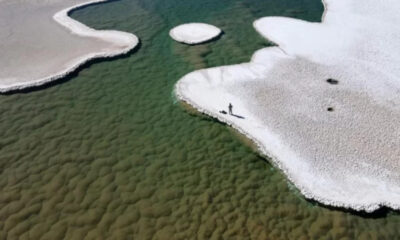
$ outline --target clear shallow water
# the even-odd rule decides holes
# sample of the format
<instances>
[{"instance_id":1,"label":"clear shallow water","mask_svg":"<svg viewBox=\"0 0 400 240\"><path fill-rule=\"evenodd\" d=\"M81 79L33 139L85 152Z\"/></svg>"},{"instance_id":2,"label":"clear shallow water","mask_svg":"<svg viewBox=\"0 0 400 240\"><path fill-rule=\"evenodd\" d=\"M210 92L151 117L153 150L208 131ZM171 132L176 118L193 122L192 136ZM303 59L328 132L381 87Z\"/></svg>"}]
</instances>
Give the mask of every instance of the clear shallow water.
<instances>
[{"instance_id":1,"label":"clear shallow water","mask_svg":"<svg viewBox=\"0 0 400 240\"><path fill-rule=\"evenodd\" d=\"M252 22L259 17L271 15L289 16L318 22L322 14L322 4L317 0L264 0L195 0L123 0L88 7L74 12L73 17L97 29L116 29L136 33L143 43L136 53L123 58L93 64L59 84L36 91L0 96L1 113L0 118L0 239L147 239L399 239L400 215L389 211L382 211L372 215L363 216L322 207L303 199L279 171L258 155L233 130L206 117L199 116L183 109L176 101L172 93L175 82L183 75L196 69L248 61L255 50L270 45L252 29ZM168 32L173 26L190 21L202 21L221 27L226 32L218 41L193 47L176 43L169 38Z\"/></svg>"}]
</instances>

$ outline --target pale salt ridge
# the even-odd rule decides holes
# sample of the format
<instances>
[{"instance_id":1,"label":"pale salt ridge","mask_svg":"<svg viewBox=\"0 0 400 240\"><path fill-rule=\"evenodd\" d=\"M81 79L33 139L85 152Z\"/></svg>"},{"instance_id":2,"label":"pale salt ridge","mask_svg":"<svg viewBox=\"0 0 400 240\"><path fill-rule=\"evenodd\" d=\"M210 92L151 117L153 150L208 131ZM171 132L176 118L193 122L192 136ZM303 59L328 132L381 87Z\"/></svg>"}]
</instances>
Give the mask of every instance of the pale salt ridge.
<instances>
[{"instance_id":1,"label":"pale salt ridge","mask_svg":"<svg viewBox=\"0 0 400 240\"><path fill-rule=\"evenodd\" d=\"M358 210L372 211L382 206L400 209L400 165L398 160L400 156L400 114L398 93L400 89L400 71L398 65L400 61L399 44L400 29L396 25L400 20L397 14L400 4L394 1L380 2L364 1L326 0L323 23L312 23L283 17L266 17L253 22L259 33L280 46L256 51L250 63L199 70L185 76L177 83L175 92L179 98L201 111L233 126L255 142L262 153L272 158L273 162L280 167L305 196L329 205L352 208ZM242 119L218 113L221 109L226 109L229 102L233 104L235 113L246 118ZM339 79L339 85L331 85L325 81L329 78ZM326 111L331 106L334 112Z\"/></svg>"},{"instance_id":2,"label":"pale salt ridge","mask_svg":"<svg viewBox=\"0 0 400 240\"><path fill-rule=\"evenodd\" d=\"M127 53L137 46L139 40L134 34L119 31L107 30L95 30L69 17L68 12L86 5L97 3L106 2L109 0L93 0L77 4L71 7L69 7L55 13L53 19L59 24L68 29L70 33L80 37L96 39L106 42L110 46L106 47L98 45L98 49L91 51L85 51L89 53L76 54L68 59L68 62L60 66L47 69L37 69L37 72L41 72L42 76L38 78L32 77L32 78L20 75L24 77L13 76L13 73L18 76L18 73L24 72L24 64L14 64L18 70L16 70L10 74L10 69L5 69L2 77L0 77L0 92L5 92L37 86L39 86L66 76L88 61L92 59L104 57L104 58L111 57ZM39 1L37 2L30 2L34 4L42 4L43 7L47 7L53 5L58 4L58 1L44 3ZM24 46L34 45L36 43L30 43L30 38L28 37L25 39L20 40ZM20 59L7 59L12 62L18 62ZM29 59L29 52L24 57ZM98 43L94 42L90 45L95 45ZM31 64L36 64L34 59ZM69 5L78 1L72 1ZM6 4L8 1L2 1ZM46 73L42 73L41 71L46 71Z\"/></svg>"},{"instance_id":3,"label":"pale salt ridge","mask_svg":"<svg viewBox=\"0 0 400 240\"><path fill-rule=\"evenodd\" d=\"M171 29L169 33L172 39L176 41L188 44L197 44L205 42L213 39L217 37L221 34L221 30L213 25L202 23L189 23L183 24L178 26Z\"/></svg>"}]
</instances>

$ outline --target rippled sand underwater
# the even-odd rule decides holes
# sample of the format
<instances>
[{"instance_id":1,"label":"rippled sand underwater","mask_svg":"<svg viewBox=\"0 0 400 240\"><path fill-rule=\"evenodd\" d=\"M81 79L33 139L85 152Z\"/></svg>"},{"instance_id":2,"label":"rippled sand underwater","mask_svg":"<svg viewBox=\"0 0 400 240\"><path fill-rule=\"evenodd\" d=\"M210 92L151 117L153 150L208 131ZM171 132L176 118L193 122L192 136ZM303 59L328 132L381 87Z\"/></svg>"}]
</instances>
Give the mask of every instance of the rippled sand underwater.
<instances>
[{"instance_id":1,"label":"rippled sand underwater","mask_svg":"<svg viewBox=\"0 0 400 240\"><path fill-rule=\"evenodd\" d=\"M259 36L252 27L252 21L262 16L275 15L295 17L313 21L320 21L323 8L319 0L184 0L123 0L87 7L74 12L73 17L97 29L115 29L136 33L143 43L135 53L119 59L98 61L57 84L36 90L0 96L1 115L0 164L0 239L316 239L399 239L400 214L385 209L371 215L356 214L319 206L304 199L279 171L258 155L243 138L226 126L184 108L175 99L172 92L175 82L183 75L196 69L248 61L255 50L270 44ZM168 35L169 28L188 21L202 21L221 27L226 32L218 41L192 47L173 42Z\"/></svg>"}]
</instances>

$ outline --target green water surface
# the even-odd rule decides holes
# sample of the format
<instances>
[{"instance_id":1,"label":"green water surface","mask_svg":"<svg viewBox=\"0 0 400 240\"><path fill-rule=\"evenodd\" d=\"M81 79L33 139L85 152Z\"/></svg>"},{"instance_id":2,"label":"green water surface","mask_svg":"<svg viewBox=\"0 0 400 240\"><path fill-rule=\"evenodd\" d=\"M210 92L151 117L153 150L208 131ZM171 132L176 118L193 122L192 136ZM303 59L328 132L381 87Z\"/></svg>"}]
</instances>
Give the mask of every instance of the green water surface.
<instances>
[{"instance_id":1,"label":"green water surface","mask_svg":"<svg viewBox=\"0 0 400 240\"><path fill-rule=\"evenodd\" d=\"M256 33L251 22L262 16L288 16L313 21L321 20L323 6L319 0L123 0L89 6L73 12L72 17L98 29L116 29L136 34L141 40L141 46L132 54L119 59L97 61L55 85L29 91L0 96L0 239L239 239L396 239L400 237L400 216L394 212L383 210L371 215L357 214L319 206L304 199L279 171L262 158L231 129L206 117L192 114L177 103L172 91L177 80L185 74L197 69L249 61L253 51L271 45ZM220 27L225 33L218 41L191 47L169 39L168 32L172 27L187 22L206 22Z\"/></svg>"}]
</instances>

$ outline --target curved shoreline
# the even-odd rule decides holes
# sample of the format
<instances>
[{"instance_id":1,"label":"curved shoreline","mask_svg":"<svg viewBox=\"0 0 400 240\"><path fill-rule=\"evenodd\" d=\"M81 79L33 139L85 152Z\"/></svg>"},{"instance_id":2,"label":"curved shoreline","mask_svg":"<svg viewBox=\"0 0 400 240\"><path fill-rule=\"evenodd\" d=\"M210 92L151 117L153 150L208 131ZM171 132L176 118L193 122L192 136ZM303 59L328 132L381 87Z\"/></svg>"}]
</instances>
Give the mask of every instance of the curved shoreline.
<instances>
[{"instance_id":1,"label":"curved shoreline","mask_svg":"<svg viewBox=\"0 0 400 240\"><path fill-rule=\"evenodd\" d=\"M57 23L71 31L71 33L82 37L91 37L122 46L121 50L99 52L83 55L76 59L66 68L62 70L43 78L37 79L24 83L17 83L4 86L0 86L0 93L4 93L12 91L16 91L24 89L43 85L65 77L79 68L79 67L92 60L102 58L108 58L126 54L135 48L139 43L139 39L133 34L125 32L112 30L96 30L85 25L69 17L69 13L74 10L85 6L110 1L108 0L92 0L69 7L58 12L53 15L53 20L57 22Z\"/></svg>"},{"instance_id":2,"label":"curved shoreline","mask_svg":"<svg viewBox=\"0 0 400 240\"><path fill-rule=\"evenodd\" d=\"M295 177L290 172L285 164L280 158L273 154L267 148L262 139L258 139L251 131L251 126L247 126L247 130L242 127L233 121L222 115L202 107L193 100L189 94L185 94L185 90L183 90L183 81L190 73L179 79L176 85L174 91L177 98L192 106L200 112L210 116L232 127L255 143L260 153L265 156L271 159L273 163L283 171L285 175L300 191L306 198L315 200L326 205L343 208L350 208L359 211L373 212L382 206L386 206L395 209L400 209L400 204L398 204L393 201L386 201L381 199L377 200L370 199L363 203L358 204L353 202L347 202L342 200L329 198L325 197L326 196L316 194L313 190L297 181ZM324 7L324 12L321 19L321 25L325 24L325 19L329 9L327 2L322 0ZM257 52L262 50L262 49L255 52L250 62L245 64L252 64L257 65L255 59ZM214 68L220 70L220 75L224 71L223 67L241 66L239 65L223 66ZM277 44L279 49L288 57L293 57ZM204 75L209 74L218 74L209 72L200 72ZM204 77L209 81L214 80L210 77ZM253 22L254 27L260 19ZM265 37L260 31L256 28L261 35ZM191 73L199 72L204 70L199 70ZM241 99L234 99L238 102ZM263 49L272 49L273 47ZM186 83L190 81L189 79Z\"/></svg>"},{"instance_id":3,"label":"curved shoreline","mask_svg":"<svg viewBox=\"0 0 400 240\"><path fill-rule=\"evenodd\" d=\"M371 213L377 210L383 206L387 206L393 209L400 209L400 205L396 205L388 203L380 202L372 203L368 205L358 205L348 204L344 202L338 202L327 199L323 197L312 194L310 190L303 186L298 184L294 179L287 169L279 159L279 158L270 153L264 146L259 139L254 137L240 126L229 120L204 108L202 108L189 98L183 95L178 81L175 87L174 92L178 99L190 105L200 113L204 114L216 119L221 122L226 124L247 138L254 143L262 157L272 160L272 164L277 167L283 172L285 176L301 193L305 198L317 201L317 202L334 207L343 208L353 209L357 211L364 211L368 213Z\"/></svg>"}]
</instances>

